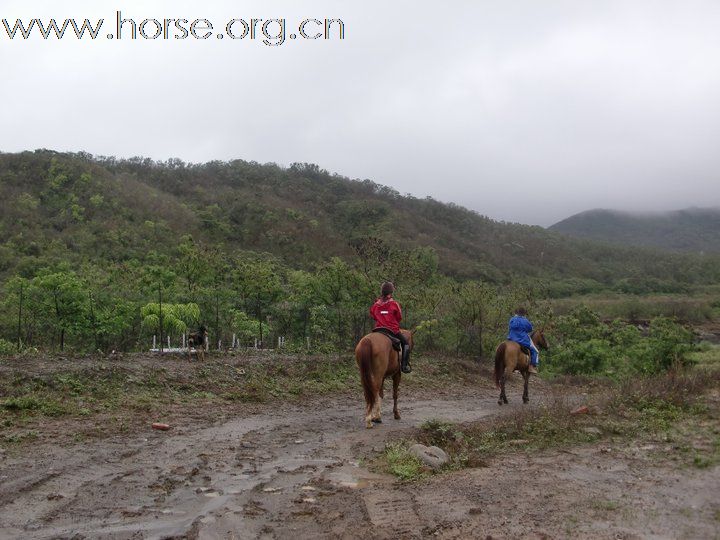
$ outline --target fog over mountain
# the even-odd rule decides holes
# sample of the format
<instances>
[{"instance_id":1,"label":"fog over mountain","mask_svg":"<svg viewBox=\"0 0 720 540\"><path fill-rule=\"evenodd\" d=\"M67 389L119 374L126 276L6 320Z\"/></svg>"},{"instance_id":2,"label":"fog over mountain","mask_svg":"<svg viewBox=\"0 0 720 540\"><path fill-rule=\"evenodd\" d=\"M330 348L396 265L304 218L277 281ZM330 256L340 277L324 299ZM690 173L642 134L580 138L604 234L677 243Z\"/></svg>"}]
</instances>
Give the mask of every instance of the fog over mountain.
<instances>
[{"instance_id":1,"label":"fog over mountain","mask_svg":"<svg viewBox=\"0 0 720 540\"><path fill-rule=\"evenodd\" d=\"M43 148L128 157L138 155L164 160L174 156L193 163L237 158L275 163L311 162L351 178L368 179L414 195L459 203L492 218L546 226L585 209L668 210L692 206L719 206L720 133L720 4L711 0L680 2L657 0L586 2L487 1L409 2L266 1L196 3L187 1L127 2L111 6L85 0L62 2L11 0L3 3L2 18L104 19L113 24L118 8L127 18L208 18L220 29L230 18L286 18L289 33L305 18L339 18L345 23L345 40L286 40L281 46L267 46L259 39L112 40L104 38L78 41L74 36L10 40L0 25L0 46L5 84L0 87L0 98L5 105L0 134L0 151L13 152Z\"/></svg>"},{"instance_id":2,"label":"fog over mountain","mask_svg":"<svg viewBox=\"0 0 720 540\"><path fill-rule=\"evenodd\" d=\"M598 209L577 214L551 226L549 230L580 238L603 241L617 244L658 248L672 251L720 253L720 208L690 208L682 210L667 212L626 212Z\"/></svg>"}]
</instances>

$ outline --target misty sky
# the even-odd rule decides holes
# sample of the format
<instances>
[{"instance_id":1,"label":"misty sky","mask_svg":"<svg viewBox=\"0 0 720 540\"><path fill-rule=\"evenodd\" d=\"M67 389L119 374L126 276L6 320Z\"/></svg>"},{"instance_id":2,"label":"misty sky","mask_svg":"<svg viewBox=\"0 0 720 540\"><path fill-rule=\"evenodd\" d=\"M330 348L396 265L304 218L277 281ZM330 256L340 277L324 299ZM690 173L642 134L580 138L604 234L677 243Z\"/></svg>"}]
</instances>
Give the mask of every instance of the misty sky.
<instances>
[{"instance_id":1,"label":"misty sky","mask_svg":"<svg viewBox=\"0 0 720 540\"><path fill-rule=\"evenodd\" d=\"M391 186L401 192L459 203L496 219L546 225L583 210L601 207L644 211L720 205L720 1L641 0L491 1L224 1L64 1L2 1L0 18L47 18L107 19L101 36L96 41L34 37L10 41L0 24L0 63L2 67L0 152L47 148L126 157L141 155L163 160L172 157L194 162L235 158L288 165L294 161L313 162L330 171ZM117 10L139 22L148 18L208 18L219 28L232 18L286 18L290 34L304 18L341 18L346 26L345 40L289 41L273 48L257 40L108 40L105 35L114 28Z\"/></svg>"}]
</instances>

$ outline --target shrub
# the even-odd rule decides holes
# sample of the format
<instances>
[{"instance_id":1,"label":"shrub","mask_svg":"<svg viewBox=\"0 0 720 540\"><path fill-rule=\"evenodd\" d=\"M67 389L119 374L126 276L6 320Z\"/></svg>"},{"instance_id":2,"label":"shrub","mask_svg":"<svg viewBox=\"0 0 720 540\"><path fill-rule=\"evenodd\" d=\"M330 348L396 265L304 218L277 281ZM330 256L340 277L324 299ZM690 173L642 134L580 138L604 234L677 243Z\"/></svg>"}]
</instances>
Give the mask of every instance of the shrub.
<instances>
[{"instance_id":1,"label":"shrub","mask_svg":"<svg viewBox=\"0 0 720 540\"><path fill-rule=\"evenodd\" d=\"M651 374L666 370L675 364L685 362L686 356L693 348L691 332L673 320L662 317L652 320L647 332L642 331L636 326L617 320L610 323L602 323L593 312L586 308L579 308L567 316L559 317L555 327L557 340L549 356L548 372L575 375L584 374L599 374L615 377L639 373Z\"/></svg>"},{"instance_id":2,"label":"shrub","mask_svg":"<svg viewBox=\"0 0 720 540\"><path fill-rule=\"evenodd\" d=\"M8 355L13 353L17 351L17 347L15 345L8 341L0 338L0 355Z\"/></svg>"}]
</instances>

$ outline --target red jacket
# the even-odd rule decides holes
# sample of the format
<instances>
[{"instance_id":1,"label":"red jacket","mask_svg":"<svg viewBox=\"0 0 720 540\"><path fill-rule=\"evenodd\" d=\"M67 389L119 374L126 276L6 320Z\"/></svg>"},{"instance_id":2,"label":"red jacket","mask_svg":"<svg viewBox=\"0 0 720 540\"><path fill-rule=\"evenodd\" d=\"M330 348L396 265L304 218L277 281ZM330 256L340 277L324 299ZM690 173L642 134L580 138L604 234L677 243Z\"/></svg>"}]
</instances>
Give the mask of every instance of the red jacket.
<instances>
[{"instance_id":1,"label":"red jacket","mask_svg":"<svg viewBox=\"0 0 720 540\"><path fill-rule=\"evenodd\" d=\"M370 314L376 322L375 328L385 328L395 333L400 333L400 322L402 318L401 306L392 298L385 300L381 297L370 307Z\"/></svg>"}]
</instances>

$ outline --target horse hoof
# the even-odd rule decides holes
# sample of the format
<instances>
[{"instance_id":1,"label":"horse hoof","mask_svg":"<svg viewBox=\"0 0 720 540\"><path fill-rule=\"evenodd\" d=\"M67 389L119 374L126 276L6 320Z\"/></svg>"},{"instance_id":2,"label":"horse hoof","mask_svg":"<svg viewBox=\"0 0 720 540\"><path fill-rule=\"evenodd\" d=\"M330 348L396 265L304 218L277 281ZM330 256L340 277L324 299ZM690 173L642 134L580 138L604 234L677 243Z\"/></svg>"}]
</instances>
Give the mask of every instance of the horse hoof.
<instances>
[{"instance_id":1,"label":"horse hoof","mask_svg":"<svg viewBox=\"0 0 720 540\"><path fill-rule=\"evenodd\" d=\"M499 406L503 405L503 401L502 400L498 400L498 405L501 405Z\"/></svg>"},{"instance_id":2,"label":"horse hoof","mask_svg":"<svg viewBox=\"0 0 720 540\"><path fill-rule=\"evenodd\" d=\"M375 419L372 419L372 422L376 424L378 424L382 423L382 420L379 418Z\"/></svg>"},{"instance_id":3,"label":"horse hoof","mask_svg":"<svg viewBox=\"0 0 720 540\"><path fill-rule=\"evenodd\" d=\"M396 420L400 420L401 418L400 414L395 414L394 417Z\"/></svg>"},{"instance_id":4,"label":"horse hoof","mask_svg":"<svg viewBox=\"0 0 720 540\"><path fill-rule=\"evenodd\" d=\"M523 403L526 404L528 404L529 403L529 399L523 399Z\"/></svg>"},{"instance_id":5,"label":"horse hoof","mask_svg":"<svg viewBox=\"0 0 720 540\"><path fill-rule=\"evenodd\" d=\"M372 429L374 427L372 423L367 423L366 425L366 429Z\"/></svg>"}]
</instances>

